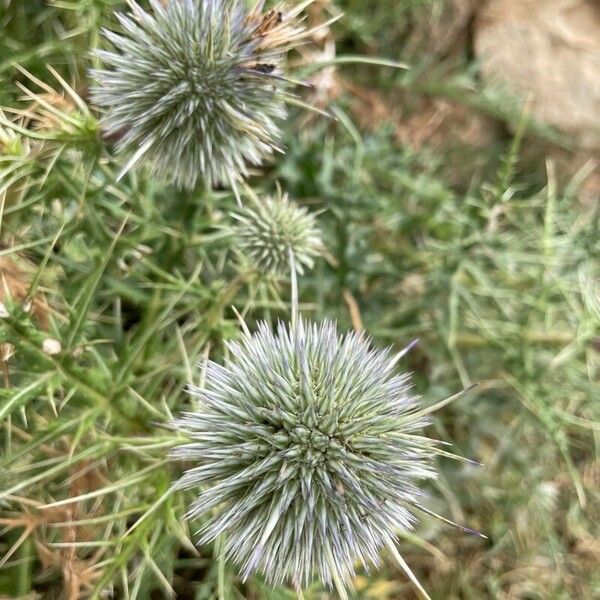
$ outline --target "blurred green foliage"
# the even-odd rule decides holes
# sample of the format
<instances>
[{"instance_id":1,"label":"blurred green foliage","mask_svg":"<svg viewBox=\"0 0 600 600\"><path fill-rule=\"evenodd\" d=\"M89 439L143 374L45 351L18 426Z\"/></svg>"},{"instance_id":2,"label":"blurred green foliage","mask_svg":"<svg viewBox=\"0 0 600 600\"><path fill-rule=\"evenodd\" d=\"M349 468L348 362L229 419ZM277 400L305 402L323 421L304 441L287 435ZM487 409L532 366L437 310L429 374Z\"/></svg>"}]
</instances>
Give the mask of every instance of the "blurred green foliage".
<instances>
[{"instance_id":1,"label":"blurred green foliage","mask_svg":"<svg viewBox=\"0 0 600 600\"><path fill-rule=\"evenodd\" d=\"M338 120L312 119L308 127L296 113L287 125L287 155L251 183L261 192L273 191L277 181L303 204L319 212L328 253L300 282L301 309L313 318L333 317L349 329L358 316L377 345L401 345L420 339L407 361L425 402L430 404L476 381L477 391L438 412L432 426L437 437L482 466L442 461L439 483L427 491L432 509L488 535L484 541L428 518L402 544L402 553L434 599L592 599L600 596L599 489L600 245L597 204L581 202L578 191L584 171L565 183L542 153L553 133L525 117L518 102L480 84L468 50L448 58L412 41L440 17L443 1L396 3L339 0L345 16L333 29L339 52L407 60L412 68L404 72L364 65L339 67L343 79L374 91L381 102L407 116L418 112L422 99L443 99L493 121L500 133L480 147L450 136L440 144L411 145L398 136L398 115L361 123L355 92L348 85L330 102ZM176 592L179 598L294 598L288 590L270 590L256 577L244 583L207 548L193 548L194 530L183 519L186 499L169 487L181 468L165 458L178 437L163 426L172 414L191 406L184 384L201 380L200 360L224 355L223 341L240 335L232 304L242 311L248 323L287 315L288 282L261 281L236 266L234 245L221 229L236 201L226 191L183 193L148 180L143 170L116 181L119 166L85 102L90 49L99 44L99 27L112 22L119 0L0 0L0 104L40 113L16 84L26 85L61 111L19 131L0 121L0 261L5 273L12 264L40 305L32 312L4 281L1 294L9 317L0 319L0 342L13 346L0 391L0 594L19 598L35 592L42 598L100 597L111 589L117 598L160 598ZM414 592L397 570L386 566L356 579L356 598L410 598ZM46 66L48 62L82 99L80 107ZM14 62L57 91L54 96L16 69ZM523 148L541 148L537 159L522 162ZM307 599L330 596L317 587L304 591ZM48 340L60 342L60 352L48 352Z\"/></svg>"}]
</instances>

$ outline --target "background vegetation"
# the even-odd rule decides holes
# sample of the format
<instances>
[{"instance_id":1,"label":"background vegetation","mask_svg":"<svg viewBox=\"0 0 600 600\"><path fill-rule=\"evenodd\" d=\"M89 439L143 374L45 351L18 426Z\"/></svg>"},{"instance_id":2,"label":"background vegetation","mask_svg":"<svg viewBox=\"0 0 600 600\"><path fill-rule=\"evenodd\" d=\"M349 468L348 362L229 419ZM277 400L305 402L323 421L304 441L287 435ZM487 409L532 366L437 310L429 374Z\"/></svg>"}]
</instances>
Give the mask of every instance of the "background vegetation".
<instances>
[{"instance_id":1,"label":"background vegetation","mask_svg":"<svg viewBox=\"0 0 600 600\"><path fill-rule=\"evenodd\" d=\"M335 317L343 328L364 327L379 345L404 346L417 337L420 341L409 360L425 403L433 403L476 381L478 389L436 414L431 433L454 446L455 452L483 465L442 461L439 481L427 491L430 508L488 535L487 541L425 518L415 533L401 542L402 553L434 599L591 599L600 597L600 472L599 468L600 264L597 199L583 201L579 191L587 171L566 176L546 157L549 146L564 143L556 133L532 121L519 101L481 83L467 42L453 53L433 47L445 3L428 0L401 2L340 0L316 2L309 14L316 22L344 10L345 16L294 60L303 64L337 55L363 54L407 62L409 70L350 65L305 74L314 83L306 99L333 112L335 121L297 110L287 124L286 155L251 181L259 192L273 192L277 182L301 203L319 212L328 252L299 282L303 312L316 319ZM0 0L0 145L0 349L5 355L0 393L0 596L35 598L166 598L294 598L288 590L268 590L258 577L242 583L230 567L213 558L214 548L195 549L184 514L186 499L169 489L180 468L165 457L178 438L162 424L191 403L183 386L202 377L197 361L224 355L223 341L240 335L232 304L252 323L287 315L289 283L256 279L237 261L235 245L222 228L236 202L227 191L183 193L147 179L142 169L117 182L119 167L87 101L89 50L99 44L99 28L112 23L122 0ZM396 568L386 566L356 579L356 598L414 598L414 592ZM450 115L444 127L434 125L436 110ZM328 592L314 586L306 598L328 598Z\"/></svg>"}]
</instances>

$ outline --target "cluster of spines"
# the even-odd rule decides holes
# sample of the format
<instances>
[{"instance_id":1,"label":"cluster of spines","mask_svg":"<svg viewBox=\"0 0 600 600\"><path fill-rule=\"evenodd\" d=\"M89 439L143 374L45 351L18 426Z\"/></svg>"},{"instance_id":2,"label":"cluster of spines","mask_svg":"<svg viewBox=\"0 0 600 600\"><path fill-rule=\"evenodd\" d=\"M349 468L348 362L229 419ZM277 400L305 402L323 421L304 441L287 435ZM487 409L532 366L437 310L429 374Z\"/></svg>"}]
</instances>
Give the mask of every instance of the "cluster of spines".
<instances>
[{"instance_id":1,"label":"cluster of spines","mask_svg":"<svg viewBox=\"0 0 600 600\"><path fill-rule=\"evenodd\" d=\"M229 185L234 188L247 176L251 167L261 165L274 151L281 151L279 122L286 117L286 101L290 96L290 82L283 69L285 54L307 35L297 16L306 2L291 10L275 9L263 13L264 2L259 2L253 10L247 12L240 0L150 0L151 12L144 11L134 0L129 0L130 14L117 16L123 32L104 31L104 35L113 46L112 50L100 50L96 53L105 65L91 73L98 83L92 90L92 98L105 112L102 122L107 135L117 139L117 150L129 156L124 172L141 160L150 165L153 175L160 179L173 180L178 186L191 189L201 182L209 187L215 184Z\"/></svg>"},{"instance_id":2,"label":"cluster of spines","mask_svg":"<svg viewBox=\"0 0 600 600\"><path fill-rule=\"evenodd\" d=\"M304 269L313 267L314 260L322 250L322 242L315 216L306 209L289 200L287 195L278 191L276 196L269 196L245 205L232 215L236 223L231 229L242 252L249 260L250 264L263 275L281 276L290 271L290 256L294 270L300 274L304 274Z\"/></svg>"},{"instance_id":3,"label":"cluster of spines","mask_svg":"<svg viewBox=\"0 0 600 600\"><path fill-rule=\"evenodd\" d=\"M334 323L309 324L300 319L295 329L281 323L275 333L263 323L253 335L245 335L241 342L229 344L230 358L224 366L209 361L204 388L192 390L198 401L198 411L185 414L175 425L190 437L190 443L175 450L176 457L202 464L184 474L179 486L186 488L202 486L204 491L191 505L189 515L192 519L219 509L201 528L201 544L224 534L223 553L240 566L243 577L259 570L274 586L288 581L304 587L315 578L341 589L351 579L356 561L366 567L377 562L380 549L393 545L397 530L409 531L415 523L411 508L420 504L422 481L434 477L435 442L415 434L425 425L407 375L394 374L396 360L389 352L372 348L367 338L355 332L340 336Z\"/></svg>"}]
</instances>

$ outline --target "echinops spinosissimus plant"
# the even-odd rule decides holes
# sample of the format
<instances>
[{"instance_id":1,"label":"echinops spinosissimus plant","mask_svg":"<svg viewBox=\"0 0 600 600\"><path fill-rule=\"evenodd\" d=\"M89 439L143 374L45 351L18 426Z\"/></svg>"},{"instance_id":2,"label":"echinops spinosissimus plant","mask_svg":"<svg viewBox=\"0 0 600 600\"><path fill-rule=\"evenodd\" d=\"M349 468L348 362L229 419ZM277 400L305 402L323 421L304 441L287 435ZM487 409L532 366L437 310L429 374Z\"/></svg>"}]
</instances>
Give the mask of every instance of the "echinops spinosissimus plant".
<instances>
[{"instance_id":1,"label":"echinops spinosissimus plant","mask_svg":"<svg viewBox=\"0 0 600 600\"><path fill-rule=\"evenodd\" d=\"M230 228L242 253L248 258L252 266L264 275L281 276L290 269L290 252L296 272L302 275L305 268L311 269L314 264L314 259L322 250L321 235L314 215L306 209L289 200L287 194L278 190L277 194L262 199L254 198L232 215L236 223Z\"/></svg>"},{"instance_id":2,"label":"echinops spinosissimus plant","mask_svg":"<svg viewBox=\"0 0 600 600\"><path fill-rule=\"evenodd\" d=\"M192 189L201 181L206 185L228 185L233 188L248 175L249 166L257 166L279 148L281 133L277 123L286 117L286 101L292 98L289 90L292 83L285 74L283 62L288 51L298 45L308 33L297 16L311 0L288 10L281 6L263 13L264 4L262 0L249 12L240 0L150 0L151 12L147 12L135 0L128 0L130 14L116 14L122 29L120 33L105 30L104 34L113 50L98 50L97 55L105 66L91 71L97 83L92 89L92 99L105 113L102 122L106 135L117 138L117 150L130 157L123 173L141 160L149 164L155 178L172 181L180 187Z\"/></svg>"},{"instance_id":3,"label":"echinops spinosissimus plant","mask_svg":"<svg viewBox=\"0 0 600 600\"><path fill-rule=\"evenodd\" d=\"M238 565L244 578L259 571L272 586L289 582L299 591L317 578L344 598L356 565L378 564L381 549L389 550L424 597L428 597L395 547L396 532L410 532L415 522L414 509L428 511L422 504L424 481L436 477L435 461L437 442L421 435L430 410L422 407L412 390L409 374L395 371L407 348L394 356L387 350L373 348L368 338L357 332L340 335L334 323L313 324L296 317L290 325L280 323L275 333L263 322L252 335L245 326L242 341L228 343L229 357L223 366L211 361L207 362L204 387L191 389L198 406L174 422L173 427L186 434L190 441L174 450L174 456L194 464L177 484L183 489L203 489L188 511L189 518L206 517L199 533L201 545L220 537L223 556Z\"/></svg>"}]
</instances>

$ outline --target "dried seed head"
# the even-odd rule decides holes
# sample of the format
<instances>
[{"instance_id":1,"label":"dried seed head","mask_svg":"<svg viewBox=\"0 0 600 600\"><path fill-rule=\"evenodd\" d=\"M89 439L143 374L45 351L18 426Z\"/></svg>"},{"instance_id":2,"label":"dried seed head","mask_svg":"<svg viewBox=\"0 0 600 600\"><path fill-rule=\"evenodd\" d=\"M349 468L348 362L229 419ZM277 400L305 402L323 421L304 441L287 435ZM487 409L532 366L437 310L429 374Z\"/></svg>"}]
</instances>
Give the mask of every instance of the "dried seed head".
<instances>
[{"instance_id":1,"label":"dried seed head","mask_svg":"<svg viewBox=\"0 0 600 600\"><path fill-rule=\"evenodd\" d=\"M0 109L0 180L4 191L0 191L0 204L4 205L3 221L7 220L6 210L18 203L22 195L30 170L30 157L32 150L30 140L3 125L8 119L3 110Z\"/></svg>"},{"instance_id":2,"label":"dried seed head","mask_svg":"<svg viewBox=\"0 0 600 600\"><path fill-rule=\"evenodd\" d=\"M26 305L30 300L28 297L29 288L37 267L22 255L15 254L12 256L0 256L0 301L5 304L9 301L16 302ZM37 294L33 300L33 306L30 310L39 323L42 329L48 329L49 306L45 298L42 294Z\"/></svg>"},{"instance_id":3,"label":"dried seed head","mask_svg":"<svg viewBox=\"0 0 600 600\"><path fill-rule=\"evenodd\" d=\"M35 270L35 266L23 256L15 254L14 257L6 256L0 256L0 318L5 318L9 316L9 312L6 303L21 302L28 313L30 310L42 329L46 329L48 325L49 307L45 298L42 294L37 294L32 302L28 295L29 289ZM6 362L15 353L12 344L5 343L0 345L0 362Z\"/></svg>"},{"instance_id":4,"label":"dried seed head","mask_svg":"<svg viewBox=\"0 0 600 600\"><path fill-rule=\"evenodd\" d=\"M248 258L254 267L264 274L279 276L290 272L290 252L297 272L302 274L305 268L312 268L315 257L319 255L322 244L315 217L305 209L288 200L288 195L279 193L274 197L268 197L260 202L256 201L253 205L248 204L233 215L236 222L233 231L240 249Z\"/></svg>"},{"instance_id":5,"label":"dried seed head","mask_svg":"<svg viewBox=\"0 0 600 600\"><path fill-rule=\"evenodd\" d=\"M99 84L92 91L92 99L107 112L103 121L107 134L118 137L117 149L131 156L126 170L142 158L151 165L154 175L161 179L172 180L180 187L193 188L197 183L233 185L247 175L249 165L258 166L279 147L280 131L277 123L287 115L284 102L290 82L284 77L283 66L286 53L304 38L304 31L298 24L299 8L286 11L277 9L262 13L263 0L248 13L240 0L182 0L165 2L150 0L152 12L146 12L133 0L129 0L131 14L117 15L123 30L120 34L105 31L106 38L112 43L114 50L97 52L107 68L92 72Z\"/></svg>"},{"instance_id":6,"label":"dried seed head","mask_svg":"<svg viewBox=\"0 0 600 600\"><path fill-rule=\"evenodd\" d=\"M207 516L200 531L202 544L224 534L223 554L239 566L244 577L260 571L273 586L286 582L303 587L316 579L344 594L344 583L352 577L355 564L378 563L378 552L386 546L398 555L393 543L397 532L411 530L415 520L411 508L419 505L424 480L436 477L433 462L437 445L419 433L425 422L416 397L412 394L409 375L394 372L399 357L374 348L358 333L339 335L334 323L312 324L299 320L295 331L281 323L275 334L263 323L254 335L246 334L240 343L230 343L230 357L223 366L208 362L204 388L191 390L198 400L197 412L186 413L173 425L188 435L191 442L176 449L174 456L197 464L180 479L180 488L203 488L189 510L189 517Z\"/></svg>"}]
</instances>

